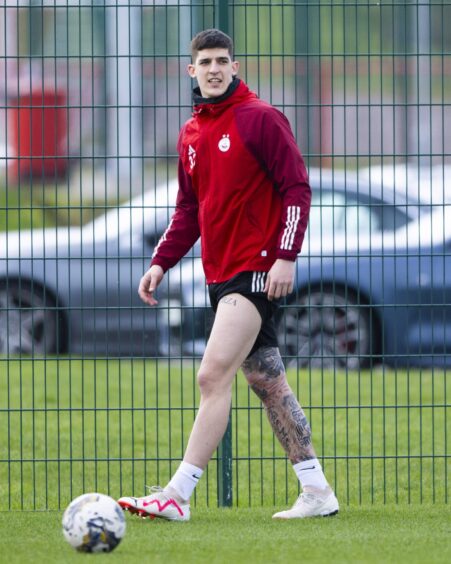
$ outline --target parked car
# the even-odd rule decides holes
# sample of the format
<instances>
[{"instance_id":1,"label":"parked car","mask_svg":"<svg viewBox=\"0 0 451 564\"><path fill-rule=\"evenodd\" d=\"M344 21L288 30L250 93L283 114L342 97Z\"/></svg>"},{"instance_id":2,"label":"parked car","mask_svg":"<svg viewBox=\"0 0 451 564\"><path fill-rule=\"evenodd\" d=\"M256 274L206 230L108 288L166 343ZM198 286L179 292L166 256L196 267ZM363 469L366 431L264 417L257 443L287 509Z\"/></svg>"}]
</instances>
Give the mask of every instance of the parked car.
<instances>
[{"instance_id":1,"label":"parked car","mask_svg":"<svg viewBox=\"0 0 451 564\"><path fill-rule=\"evenodd\" d=\"M279 337L282 351L290 365L359 369L378 361L395 366L450 366L451 359L451 206L444 206L432 214L419 216L418 220L389 234L383 233L360 239L352 245L344 237L326 246L310 246L308 253L300 256L297 262L296 291L287 302L281 321Z\"/></svg>"},{"instance_id":2,"label":"parked car","mask_svg":"<svg viewBox=\"0 0 451 564\"><path fill-rule=\"evenodd\" d=\"M421 199L422 205L429 205L434 207L451 202L451 165L443 165L423 166L419 164L403 162L405 163L381 164L359 169L359 179L368 184L374 184L382 187L387 186L389 190L407 194L412 198Z\"/></svg>"},{"instance_id":3,"label":"parked car","mask_svg":"<svg viewBox=\"0 0 451 564\"><path fill-rule=\"evenodd\" d=\"M178 182L174 180L107 212L82 228L39 229L25 232L0 233L0 354L46 354L56 352L102 356L132 355L137 356L202 354L211 317L200 259L200 244L180 262L180 267L170 271L158 291L159 306L151 309L141 302L137 294L139 279L147 267L154 247L167 225L175 202ZM315 244L322 250L332 243L335 258L344 253L340 238L345 233L346 246L357 245L368 236L376 237L382 233L391 233L419 220L422 215L422 207L418 201L374 184L366 185L351 174L310 171L313 190L313 202L310 226L299 265L305 265L298 275L297 299L287 304L282 322L281 344L285 355L294 362L309 363L311 357L326 358L322 348L303 359L302 327L298 324L303 318L305 289L301 283L313 291L314 270L310 262ZM322 262L317 263L323 290L326 282L326 257L323 252ZM367 360L372 350L359 347L357 355L360 360ZM343 303L341 308L346 312L353 311Z\"/></svg>"},{"instance_id":4,"label":"parked car","mask_svg":"<svg viewBox=\"0 0 451 564\"><path fill-rule=\"evenodd\" d=\"M43 354L61 352L89 355L134 355L147 356L170 353L169 343L175 343L180 325L180 296L173 294L166 281L159 290L160 303L158 308L152 309L141 302L137 294L139 279L147 268L155 245L168 224L179 183L174 180L109 211L80 229L67 227L0 233L0 354ZM169 339L172 325L174 332L173 339Z\"/></svg>"},{"instance_id":5,"label":"parked car","mask_svg":"<svg viewBox=\"0 0 451 564\"><path fill-rule=\"evenodd\" d=\"M282 353L289 365L306 366L336 366L356 369L364 366L385 353L385 360L389 360L395 349L383 343L388 335L393 336L394 331L383 329L391 307L385 305L386 315L381 316L379 310L373 310L379 303L373 295L378 291L386 292L393 300L392 313L396 304L396 288L389 288L387 272L373 272L377 251L376 241L395 238L400 244L391 247L391 256L407 252L401 245L402 233L430 215L430 208L420 200L400 190L395 191L387 185L365 182L356 174L314 170L309 172L312 189L312 205L309 225L301 254L297 262L296 289L281 310L279 341ZM200 263L188 261L184 269L184 317L186 328L185 351L202 355L207 331L213 321L208 306L208 299ZM395 260L391 266L385 262L376 268L399 268ZM401 281L398 269L396 279L392 283ZM396 314L390 321L397 322ZM361 272L364 263L367 271Z\"/></svg>"},{"instance_id":6,"label":"parked car","mask_svg":"<svg viewBox=\"0 0 451 564\"><path fill-rule=\"evenodd\" d=\"M449 178L449 168L417 169L399 166L360 170L358 176L361 186L366 178L366 186L372 191L392 193L415 201L421 207L415 217L403 225L401 220L394 232L361 229L357 238L353 227L340 235L336 230L333 238L323 237L319 242L312 225L306 248L297 261L296 290L287 302L281 321L279 337L282 351L290 365L359 369L377 361L400 366L450 366L451 338L451 239L448 225L451 218L449 191L445 190L445 184Z\"/></svg>"},{"instance_id":7,"label":"parked car","mask_svg":"<svg viewBox=\"0 0 451 564\"><path fill-rule=\"evenodd\" d=\"M447 365L445 351L450 349L450 336L441 313L442 322L436 320L438 312L449 304L449 291L451 275L448 264L444 217L444 203L450 200L444 184L449 175L436 167L430 170L399 166L359 170L357 177L360 192L364 191L385 200L383 205L359 206L360 218L347 197L347 222L328 222L320 205L321 229L326 225L326 234L315 235L318 229L317 214L313 208L307 242L297 262L296 291L287 302L278 327L281 349L289 365L358 369L379 361L399 365ZM441 283L442 291L428 293L427 284L434 276L431 270L437 253L445 268ZM430 238L432 230L424 225L432 215L436 220L434 227L434 246ZM421 273L415 272L414 261L421 262ZM382 211L389 216L381 220L374 216ZM405 205L410 211L408 215L398 215ZM339 212L334 205L331 217ZM416 281L422 285L415 290ZM419 225L423 226L419 237Z\"/></svg>"}]
</instances>

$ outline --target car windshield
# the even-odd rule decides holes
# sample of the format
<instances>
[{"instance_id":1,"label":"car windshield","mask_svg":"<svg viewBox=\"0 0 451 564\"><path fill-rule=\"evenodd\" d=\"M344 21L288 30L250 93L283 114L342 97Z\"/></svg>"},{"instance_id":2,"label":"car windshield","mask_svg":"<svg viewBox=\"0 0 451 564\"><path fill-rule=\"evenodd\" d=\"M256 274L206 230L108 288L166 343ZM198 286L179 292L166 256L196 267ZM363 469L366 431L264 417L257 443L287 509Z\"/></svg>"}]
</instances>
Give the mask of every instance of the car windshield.
<instances>
[{"instance_id":1,"label":"car windshield","mask_svg":"<svg viewBox=\"0 0 451 564\"><path fill-rule=\"evenodd\" d=\"M405 163L400 164L384 165L377 165L359 170L359 178L368 182L380 185L404 194L424 205L439 205L443 203L449 203L451 200L451 191L448 186L451 186L451 165L418 166Z\"/></svg>"},{"instance_id":2,"label":"car windshield","mask_svg":"<svg viewBox=\"0 0 451 564\"><path fill-rule=\"evenodd\" d=\"M425 247L443 244L443 242L451 240L451 204L444 204L439 206L435 206L433 213L427 214L422 214L416 222L412 222L407 228L396 231L396 245L418 246L419 245Z\"/></svg>"},{"instance_id":3,"label":"car windshield","mask_svg":"<svg viewBox=\"0 0 451 564\"><path fill-rule=\"evenodd\" d=\"M322 193L314 192L312 196L312 200L309 223L311 230L324 235L331 235L338 232L346 232L349 234L353 233L357 235L361 232L376 232L381 230L381 225L379 214L373 212L368 205L360 204L354 199L347 199L343 193L335 193L327 191Z\"/></svg>"},{"instance_id":4,"label":"car windshield","mask_svg":"<svg viewBox=\"0 0 451 564\"><path fill-rule=\"evenodd\" d=\"M388 253L390 249L396 252L406 248L416 249L423 248L430 248L443 245L446 241L451 241L451 204L444 204L431 213L422 213L417 220L412 221L393 232L383 232L352 239L347 234L335 237L332 241L323 240L322 247L316 246L316 250L325 251L325 249L343 249L350 255L354 250L361 251L365 249L383 249Z\"/></svg>"},{"instance_id":5,"label":"car windshield","mask_svg":"<svg viewBox=\"0 0 451 564\"><path fill-rule=\"evenodd\" d=\"M345 234L349 237L358 237L383 232L392 232L414 220L424 211L418 198L414 198L405 191L395 190L395 186L383 185L368 180L367 175L362 175L358 172L322 169L310 169L309 174L312 191L312 205L309 223L310 229L325 236Z\"/></svg>"},{"instance_id":6,"label":"car windshield","mask_svg":"<svg viewBox=\"0 0 451 564\"><path fill-rule=\"evenodd\" d=\"M83 231L97 235L106 234L111 237L124 233L135 231L141 231L161 234L168 224L174 207L178 186L177 180L173 180L166 185L160 185L154 190L149 190L118 207L114 207L84 227Z\"/></svg>"}]
</instances>

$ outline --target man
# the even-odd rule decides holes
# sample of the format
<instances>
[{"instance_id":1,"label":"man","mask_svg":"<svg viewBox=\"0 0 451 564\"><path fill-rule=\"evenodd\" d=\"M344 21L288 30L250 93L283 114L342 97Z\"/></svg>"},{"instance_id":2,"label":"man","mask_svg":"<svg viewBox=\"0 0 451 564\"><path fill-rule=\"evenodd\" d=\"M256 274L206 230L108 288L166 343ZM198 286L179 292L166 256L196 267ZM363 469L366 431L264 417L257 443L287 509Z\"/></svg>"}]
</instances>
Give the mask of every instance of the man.
<instances>
[{"instance_id":1,"label":"man","mask_svg":"<svg viewBox=\"0 0 451 564\"><path fill-rule=\"evenodd\" d=\"M179 161L179 190L174 214L167 229L155 249L150 268L141 279L138 292L143 301L152 306L157 304L154 294L166 271L181 259L201 235L202 239L202 259L215 319L198 374L201 400L182 463L165 488L152 487L150 495L141 498L123 497L118 502L123 508L140 515L184 521L190 518L189 500L205 468L224 434L228 420L233 379L240 366L252 389L262 401L273 429L286 452L301 483L303 492L292 508L275 514L274 518L285 519L337 514L340 506L323 473L312 446L310 428L304 413L287 382L284 366L278 350L274 318L278 300L293 291L296 257L300 250L308 220L311 196L306 169L287 120L283 114L257 97L237 76L239 63L233 60L233 44L231 38L217 29L199 32L192 41L192 62L188 67L189 76L197 79L198 87L194 91L194 115L181 129L178 143Z\"/></svg>"}]
</instances>

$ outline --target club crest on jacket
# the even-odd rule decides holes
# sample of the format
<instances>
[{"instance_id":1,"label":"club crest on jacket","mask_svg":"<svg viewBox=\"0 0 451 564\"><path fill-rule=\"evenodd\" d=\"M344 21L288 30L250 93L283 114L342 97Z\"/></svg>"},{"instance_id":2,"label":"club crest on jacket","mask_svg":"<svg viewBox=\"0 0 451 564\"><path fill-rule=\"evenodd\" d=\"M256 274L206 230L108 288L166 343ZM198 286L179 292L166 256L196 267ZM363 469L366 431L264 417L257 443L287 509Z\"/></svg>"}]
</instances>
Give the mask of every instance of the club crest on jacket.
<instances>
[{"instance_id":1,"label":"club crest on jacket","mask_svg":"<svg viewBox=\"0 0 451 564\"><path fill-rule=\"evenodd\" d=\"M227 152L230 148L231 144L229 136L229 134L224 134L218 144L218 148L223 152Z\"/></svg>"}]
</instances>

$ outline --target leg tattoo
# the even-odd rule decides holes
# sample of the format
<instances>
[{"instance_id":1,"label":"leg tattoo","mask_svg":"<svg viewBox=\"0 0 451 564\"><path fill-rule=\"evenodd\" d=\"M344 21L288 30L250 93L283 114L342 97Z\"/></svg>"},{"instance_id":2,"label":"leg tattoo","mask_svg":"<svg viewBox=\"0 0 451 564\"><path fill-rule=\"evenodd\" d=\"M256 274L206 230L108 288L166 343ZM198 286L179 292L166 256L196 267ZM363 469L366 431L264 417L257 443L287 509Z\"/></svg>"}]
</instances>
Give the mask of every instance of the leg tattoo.
<instances>
[{"instance_id":1,"label":"leg tattoo","mask_svg":"<svg viewBox=\"0 0 451 564\"><path fill-rule=\"evenodd\" d=\"M244 361L242 368L245 374L256 373L264 374L268 379L277 378L281 373L285 371L282 359L279 353L278 348L274 347L261 347L249 358Z\"/></svg>"},{"instance_id":2,"label":"leg tattoo","mask_svg":"<svg viewBox=\"0 0 451 564\"><path fill-rule=\"evenodd\" d=\"M242 369L251 388L262 401L269 420L275 434L288 456L291 462L295 463L317 457L311 443L311 430L305 414L287 382L284 366L277 347L262 347L243 363Z\"/></svg>"}]
</instances>

